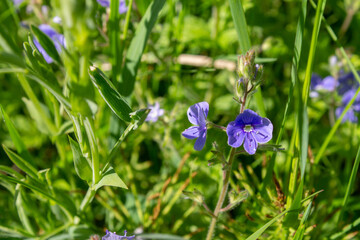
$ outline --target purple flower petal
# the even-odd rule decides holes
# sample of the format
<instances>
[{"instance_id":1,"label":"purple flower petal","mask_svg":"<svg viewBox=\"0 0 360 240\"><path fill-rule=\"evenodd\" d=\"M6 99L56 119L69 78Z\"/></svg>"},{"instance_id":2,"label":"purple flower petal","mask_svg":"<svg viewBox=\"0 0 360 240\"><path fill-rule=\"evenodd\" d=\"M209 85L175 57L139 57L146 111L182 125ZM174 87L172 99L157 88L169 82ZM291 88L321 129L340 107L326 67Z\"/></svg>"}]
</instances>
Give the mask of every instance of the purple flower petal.
<instances>
[{"instance_id":1,"label":"purple flower petal","mask_svg":"<svg viewBox=\"0 0 360 240\"><path fill-rule=\"evenodd\" d=\"M338 83L335 78L331 76L328 76L326 77L322 80L321 86L322 88L323 89L331 92L335 90L338 84Z\"/></svg>"},{"instance_id":2,"label":"purple flower petal","mask_svg":"<svg viewBox=\"0 0 360 240\"><path fill-rule=\"evenodd\" d=\"M200 135L201 130L199 126L193 126L189 128L182 132L182 134L185 138L192 139L198 138Z\"/></svg>"},{"instance_id":3,"label":"purple flower petal","mask_svg":"<svg viewBox=\"0 0 360 240\"><path fill-rule=\"evenodd\" d=\"M254 130L252 133L253 136L258 143L265 143L271 140L272 138L273 126L269 119L265 118L263 118L262 121L263 123L258 125L254 125Z\"/></svg>"},{"instance_id":4,"label":"purple flower petal","mask_svg":"<svg viewBox=\"0 0 360 240\"><path fill-rule=\"evenodd\" d=\"M126 12L127 12L128 9L126 5L125 0L119 0L119 13L122 14ZM97 1L101 6L106 7L110 7L110 0L97 0Z\"/></svg>"},{"instance_id":5,"label":"purple flower petal","mask_svg":"<svg viewBox=\"0 0 360 240\"><path fill-rule=\"evenodd\" d=\"M258 144L253 136L253 134L249 132L245 134L247 135L246 136L244 142L244 147L245 151L251 155L255 154Z\"/></svg>"},{"instance_id":6,"label":"purple flower petal","mask_svg":"<svg viewBox=\"0 0 360 240\"><path fill-rule=\"evenodd\" d=\"M200 130L200 134L198 138L195 143L194 148L197 152L198 151L202 150L205 144L206 140L206 133L207 133L206 129L201 131Z\"/></svg>"},{"instance_id":7,"label":"purple flower petal","mask_svg":"<svg viewBox=\"0 0 360 240\"><path fill-rule=\"evenodd\" d=\"M151 109L151 110L146 119L144 120L147 121L156 122L160 116L162 116L164 114L164 110L162 109L160 109L160 104L157 102L156 101L154 105L148 105L148 108Z\"/></svg>"},{"instance_id":8,"label":"purple flower petal","mask_svg":"<svg viewBox=\"0 0 360 240\"><path fill-rule=\"evenodd\" d=\"M190 106L190 107L187 112L188 118L189 120L192 124L201 126L206 125L206 118L208 114L209 108L209 104L206 102L200 102Z\"/></svg>"},{"instance_id":9,"label":"purple flower petal","mask_svg":"<svg viewBox=\"0 0 360 240\"><path fill-rule=\"evenodd\" d=\"M260 120L262 119L258 114L253 111L249 109L247 109L241 114L239 114L235 121L237 125L238 124L240 125L253 124L261 124L262 121Z\"/></svg>"},{"instance_id":10,"label":"purple flower petal","mask_svg":"<svg viewBox=\"0 0 360 240\"><path fill-rule=\"evenodd\" d=\"M357 116L356 116L353 108L350 108L346 113L342 120L342 124L343 123L347 121L354 123L357 123L358 121L358 120ZM343 112L345 108L345 107L341 106L343 107L339 107L335 110L335 114L337 118L339 118Z\"/></svg>"},{"instance_id":11,"label":"purple flower petal","mask_svg":"<svg viewBox=\"0 0 360 240\"><path fill-rule=\"evenodd\" d=\"M227 127L226 130L228 137L228 145L235 148L239 147L242 145L246 134L245 133L242 129L237 126L235 121L231 122L230 122Z\"/></svg>"}]
</instances>

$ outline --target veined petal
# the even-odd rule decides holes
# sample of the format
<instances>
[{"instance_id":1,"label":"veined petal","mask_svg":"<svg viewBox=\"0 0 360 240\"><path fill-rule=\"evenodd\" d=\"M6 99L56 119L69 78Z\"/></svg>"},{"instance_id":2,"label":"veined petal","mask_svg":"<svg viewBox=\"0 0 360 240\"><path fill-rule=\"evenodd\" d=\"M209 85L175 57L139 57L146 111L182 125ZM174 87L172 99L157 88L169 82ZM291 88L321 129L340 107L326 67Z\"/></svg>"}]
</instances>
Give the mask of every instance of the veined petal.
<instances>
[{"instance_id":1,"label":"veined petal","mask_svg":"<svg viewBox=\"0 0 360 240\"><path fill-rule=\"evenodd\" d=\"M263 123L262 124L254 125L253 124L254 130L252 133L253 136L258 143L265 143L271 140L272 138L273 126L269 119L265 118L262 119Z\"/></svg>"},{"instance_id":2,"label":"veined petal","mask_svg":"<svg viewBox=\"0 0 360 240\"><path fill-rule=\"evenodd\" d=\"M252 124L250 125L257 124L261 124L261 120L262 118L255 112L249 109L246 109L244 112L238 115L235 121L238 125L243 125Z\"/></svg>"},{"instance_id":3,"label":"veined petal","mask_svg":"<svg viewBox=\"0 0 360 240\"><path fill-rule=\"evenodd\" d=\"M202 150L205 144L206 140L207 129L206 128L202 130L201 129L200 134L198 138L195 143L194 148L197 152L198 151Z\"/></svg>"},{"instance_id":4,"label":"veined petal","mask_svg":"<svg viewBox=\"0 0 360 240\"><path fill-rule=\"evenodd\" d=\"M200 127L198 126L193 126L189 128L182 132L182 134L185 138L192 139L198 138L200 135Z\"/></svg>"},{"instance_id":5,"label":"veined petal","mask_svg":"<svg viewBox=\"0 0 360 240\"><path fill-rule=\"evenodd\" d=\"M241 146L244 140L246 134L245 133L242 129L241 127L237 126L235 121L231 122L230 122L227 127L226 130L228 137L228 145L232 146L232 147L236 148Z\"/></svg>"},{"instance_id":6,"label":"veined petal","mask_svg":"<svg viewBox=\"0 0 360 240\"><path fill-rule=\"evenodd\" d=\"M195 125L202 125L206 124L206 118L208 114L209 108L209 104L206 102L199 102L189 107L188 111L187 112L188 118L191 123Z\"/></svg>"},{"instance_id":7,"label":"veined petal","mask_svg":"<svg viewBox=\"0 0 360 240\"><path fill-rule=\"evenodd\" d=\"M253 133L248 132L247 134L246 132L246 136L244 142L244 147L245 151L251 155L255 154L256 150L258 146L258 144L252 134Z\"/></svg>"}]
</instances>

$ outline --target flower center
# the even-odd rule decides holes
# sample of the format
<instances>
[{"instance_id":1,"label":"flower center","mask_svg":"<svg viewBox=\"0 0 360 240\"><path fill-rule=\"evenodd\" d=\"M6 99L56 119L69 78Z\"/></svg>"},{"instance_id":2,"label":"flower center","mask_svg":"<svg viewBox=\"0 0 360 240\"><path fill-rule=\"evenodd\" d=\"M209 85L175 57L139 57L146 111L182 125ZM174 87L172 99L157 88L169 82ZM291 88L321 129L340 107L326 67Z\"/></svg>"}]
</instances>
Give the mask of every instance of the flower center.
<instances>
[{"instance_id":1,"label":"flower center","mask_svg":"<svg viewBox=\"0 0 360 240\"><path fill-rule=\"evenodd\" d=\"M248 124L247 126L246 124L243 130L246 132L251 132L253 129L252 125Z\"/></svg>"}]
</instances>

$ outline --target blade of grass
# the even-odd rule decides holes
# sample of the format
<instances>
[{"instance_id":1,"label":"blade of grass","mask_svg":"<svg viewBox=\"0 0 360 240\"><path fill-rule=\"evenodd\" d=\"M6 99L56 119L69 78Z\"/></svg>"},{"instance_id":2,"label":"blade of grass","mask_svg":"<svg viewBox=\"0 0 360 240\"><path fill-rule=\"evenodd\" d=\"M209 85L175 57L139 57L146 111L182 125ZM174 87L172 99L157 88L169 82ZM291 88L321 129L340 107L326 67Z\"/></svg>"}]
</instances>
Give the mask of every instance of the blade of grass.
<instances>
[{"instance_id":1,"label":"blade of grass","mask_svg":"<svg viewBox=\"0 0 360 240\"><path fill-rule=\"evenodd\" d=\"M349 179L348 184L344 198L341 206L341 210L338 219L338 227L340 222L344 213L345 212L348 201L349 198L353 189L354 184L356 179L356 176L358 171L360 160L360 145L358 151L358 152L355 160L353 166L351 174Z\"/></svg>"},{"instance_id":2,"label":"blade of grass","mask_svg":"<svg viewBox=\"0 0 360 240\"><path fill-rule=\"evenodd\" d=\"M265 224L259 229L251 235L250 236L245 239L247 240L254 240L258 239L265 230L270 226L284 215L290 211L291 210L287 210L281 213Z\"/></svg>"},{"instance_id":3,"label":"blade of grass","mask_svg":"<svg viewBox=\"0 0 360 240\"><path fill-rule=\"evenodd\" d=\"M110 3L110 13L108 25L109 25L109 34L110 46L110 50L112 54L112 80L114 84L115 82L116 84L118 75L120 68L120 62L122 57L119 53L120 38L119 29L120 20L119 17L120 17L119 10L119 1L117 0L111 0Z\"/></svg>"},{"instance_id":4,"label":"blade of grass","mask_svg":"<svg viewBox=\"0 0 360 240\"><path fill-rule=\"evenodd\" d=\"M280 144L285 127L285 124L287 120L290 105L293 100L294 96L294 89L296 84L298 84L298 76L297 72L298 70L301 53L304 28L306 16L307 0L303 0L301 5L295 38L294 55L292 59L291 78L291 83L288 97L284 112L282 123L276 141L276 145ZM273 152L271 159L267 165L266 174L263 182L262 189L262 194L264 197L266 190L266 186L271 182L273 171L275 164L275 159L278 152Z\"/></svg>"},{"instance_id":5,"label":"blade of grass","mask_svg":"<svg viewBox=\"0 0 360 240\"><path fill-rule=\"evenodd\" d=\"M251 47L251 43L250 39L247 28L248 29L247 25L244 11L241 2L241 0L229 0L229 3L232 16L235 26L236 31L237 33L240 46L240 52L241 54L245 54ZM256 92L255 92L254 96L258 110L261 116L266 117L265 107L264 104L261 91L261 90L260 86Z\"/></svg>"},{"instance_id":6,"label":"blade of grass","mask_svg":"<svg viewBox=\"0 0 360 240\"><path fill-rule=\"evenodd\" d=\"M312 202L310 202L306 209L304 214L301 220L301 222L298 228L294 237L294 240L301 240L303 239L306 228L305 229L306 225L305 224L307 220L309 215L310 215L310 211L312 204Z\"/></svg>"},{"instance_id":7,"label":"blade of grass","mask_svg":"<svg viewBox=\"0 0 360 240\"><path fill-rule=\"evenodd\" d=\"M287 201L287 206L291 205L290 209L299 209L301 202L302 195L304 183L304 177L306 165L307 158L308 142L308 126L307 107L308 95L309 97L310 82L315 55L318 37L320 29L321 23L321 18L323 14L326 3L326 0L319 0L319 3L316 12L309 53L306 70L305 77L302 90L302 95L300 95L301 89L300 83L298 86L297 90L299 94L298 123L299 123L297 135L295 143L298 149L300 154L299 158L295 158L296 162L292 165L294 166L293 170L290 176L290 182L296 183L297 176L297 170L294 171L294 168L298 167L297 161L299 161L300 167L300 173L301 175L300 184L297 190L294 199L290 196ZM287 215L284 221L284 225L290 226L297 222L298 212L294 212ZM294 193L295 191L296 184L291 184L289 191L290 193Z\"/></svg>"},{"instance_id":8,"label":"blade of grass","mask_svg":"<svg viewBox=\"0 0 360 240\"><path fill-rule=\"evenodd\" d=\"M129 96L132 92L134 88L135 81L138 67L148 39L151 31L156 21L160 11L163 7L166 1L164 0L154 0L149 6L145 14L141 20L138 26L134 37L131 42L125 58L124 68L122 69L121 78L117 88L119 92L125 96Z\"/></svg>"},{"instance_id":9,"label":"blade of grass","mask_svg":"<svg viewBox=\"0 0 360 240\"><path fill-rule=\"evenodd\" d=\"M239 41L241 54L245 54L251 47L250 39L248 33L246 20L242 5L240 0L229 0L229 3L232 16L235 26Z\"/></svg>"}]
</instances>

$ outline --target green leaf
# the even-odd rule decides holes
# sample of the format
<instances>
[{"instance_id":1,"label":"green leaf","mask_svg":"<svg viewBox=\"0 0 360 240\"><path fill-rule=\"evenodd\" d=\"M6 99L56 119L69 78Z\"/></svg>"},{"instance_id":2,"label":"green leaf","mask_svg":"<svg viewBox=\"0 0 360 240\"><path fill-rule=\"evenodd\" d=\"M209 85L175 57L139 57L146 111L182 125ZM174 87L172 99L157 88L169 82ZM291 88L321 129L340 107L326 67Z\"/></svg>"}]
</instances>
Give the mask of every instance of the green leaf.
<instances>
[{"instance_id":1,"label":"green leaf","mask_svg":"<svg viewBox=\"0 0 360 240\"><path fill-rule=\"evenodd\" d=\"M294 88L298 80L297 72L298 70L301 53L303 36L306 14L307 0L302 0L302 4L299 13L299 17L297 25L294 48L294 54L292 59L291 76L291 83L288 97L284 112L280 130L279 131L278 136L276 140L276 144L280 144L285 127L285 123L287 122L289 110L289 107L293 100L294 96ZM261 191L264 196L266 192L266 186L273 181L271 181L275 164L276 153L273 153L271 159L267 165L266 174L263 183Z\"/></svg>"},{"instance_id":2,"label":"green leaf","mask_svg":"<svg viewBox=\"0 0 360 240\"><path fill-rule=\"evenodd\" d=\"M240 45L241 54L244 54L250 49L251 45L249 35L247 29L247 25L245 16L242 5L240 0L229 0L230 8L233 19L235 26L236 31L238 35L238 38Z\"/></svg>"},{"instance_id":3,"label":"green leaf","mask_svg":"<svg viewBox=\"0 0 360 240\"><path fill-rule=\"evenodd\" d=\"M48 36L35 26L33 25L31 25L31 29L33 33L42 47L43 47L47 54L55 61L59 63L61 63L61 60L59 55L53 42Z\"/></svg>"},{"instance_id":4,"label":"green leaf","mask_svg":"<svg viewBox=\"0 0 360 240\"><path fill-rule=\"evenodd\" d=\"M16 178L21 179L25 177L18 172L11 168L7 166L0 165L0 171L4 172Z\"/></svg>"},{"instance_id":5,"label":"green leaf","mask_svg":"<svg viewBox=\"0 0 360 240\"><path fill-rule=\"evenodd\" d=\"M247 238L245 239L248 240L254 240L258 239L265 230L275 222L279 219L285 214L291 210L287 210L283 212L265 224L259 229L254 233Z\"/></svg>"},{"instance_id":6,"label":"green leaf","mask_svg":"<svg viewBox=\"0 0 360 240\"><path fill-rule=\"evenodd\" d=\"M71 109L71 105L67 98L62 94L62 91L60 87L53 82L47 80L43 78L33 74L27 74L26 76L31 79L35 81L39 84L45 88L51 93L52 93L59 102L63 104L66 108ZM54 81L56 80L54 79L53 79Z\"/></svg>"},{"instance_id":7,"label":"green leaf","mask_svg":"<svg viewBox=\"0 0 360 240\"><path fill-rule=\"evenodd\" d=\"M82 154L79 144L75 141L69 136L69 140L71 148L72 148L74 164L75 166L75 170L79 177L84 180L88 182L91 182L92 178L92 170L89 163L85 157Z\"/></svg>"},{"instance_id":8,"label":"green leaf","mask_svg":"<svg viewBox=\"0 0 360 240\"><path fill-rule=\"evenodd\" d=\"M118 88L119 92L125 96L129 96L133 90L138 67L148 39L151 31L156 21L160 11L163 7L166 1L164 0L154 0L149 6L145 14L136 29L135 35L130 44L125 60L124 67L122 71L121 80Z\"/></svg>"},{"instance_id":9,"label":"green leaf","mask_svg":"<svg viewBox=\"0 0 360 240\"><path fill-rule=\"evenodd\" d=\"M0 180L7 182L11 182L14 183L19 184L40 194L47 199L53 201L63 208L66 214L73 216L75 215L76 211L75 205L68 199L66 194L60 193L55 196L51 195L47 190L46 186L38 182L28 183L18 179L11 177L3 175L0 175Z\"/></svg>"},{"instance_id":10,"label":"green leaf","mask_svg":"<svg viewBox=\"0 0 360 240\"><path fill-rule=\"evenodd\" d=\"M18 132L8 116L1 105L0 104L0 109L6 125L8 129L9 133L19 155L26 161L32 164L34 163L34 162L24 143L21 138Z\"/></svg>"},{"instance_id":11,"label":"green leaf","mask_svg":"<svg viewBox=\"0 0 360 240\"><path fill-rule=\"evenodd\" d=\"M24 60L24 59L19 56L18 55L6 52L1 52L0 55L0 63L13 65L21 68L25 68L26 66Z\"/></svg>"},{"instance_id":12,"label":"green leaf","mask_svg":"<svg viewBox=\"0 0 360 240\"><path fill-rule=\"evenodd\" d=\"M92 81L107 104L116 115L121 119L128 122L131 121L130 114L132 110L129 105L125 100L119 93L111 83L102 71L95 67L91 66L89 71L90 75Z\"/></svg>"},{"instance_id":13,"label":"green leaf","mask_svg":"<svg viewBox=\"0 0 360 240\"><path fill-rule=\"evenodd\" d=\"M28 232L33 235L35 235L35 232L31 223L29 219L28 215L25 211L25 204L23 200L23 192L21 187L22 186L18 184L16 187L16 193L14 199L16 209L18 213L19 218L27 232Z\"/></svg>"},{"instance_id":14,"label":"green leaf","mask_svg":"<svg viewBox=\"0 0 360 240\"><path fill-rule=\"evenodd\" d=\"M306 229L306 225L305 224L307 220L309 215L310 215L310 211L312 204L312 200L308 205L305 211L301 220L301 222L298 228L294 237L294 240L302 240Z\"/></svg>"},{"instance_id":15,"label":"green leaf","mask_svg":"<svg viewBox=\"0 0 360 240\"><path fill-rule=\"evenodd\" d=\"M30 100L23 97L22 99L24 102L29 112L31 117L35 122L39 131L47 135L51 135L51 132L46 123L33 102ZM44 104L40 103L40 106L48 119L50 118L50 114L47 108Z\"/></svg>"},{"instance_id":16,"label":"green leaf","mask_svg":"<svg viewBox=\"0 0 360 240\"><path fill-rule=\"evenodd\" d=\"M22 158L18 155L13 152L4 145L2 145L6 153L12 162L23 171L29 175L31 177L35 179L38 179L38 176L36 168Z\"/></svg>"},{"instance_id":17,"label":"green leaf","mask_svg":"<svg viewBox=\"0 0 360 240\"><path fill-rule=\"evenodd\" d=\"M95 191L96 191L103 186L111 186L123 188L127 189L127 187L117 174L111 166L102 176L100 181L95 185Z\"/></svg>"}]
</instances>

